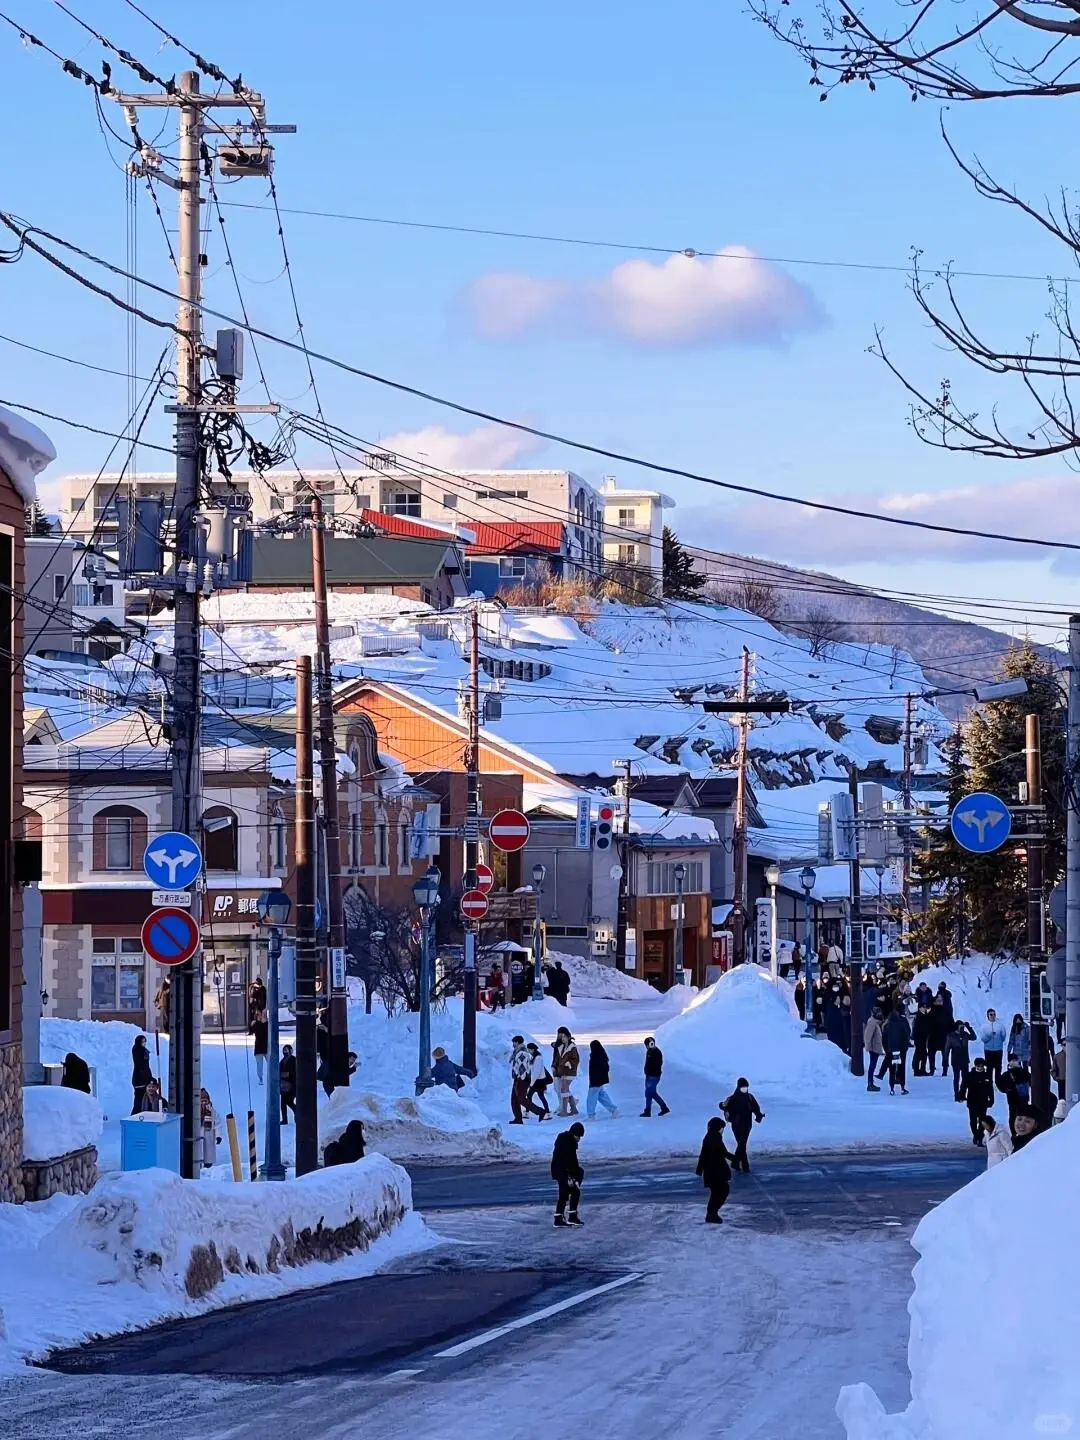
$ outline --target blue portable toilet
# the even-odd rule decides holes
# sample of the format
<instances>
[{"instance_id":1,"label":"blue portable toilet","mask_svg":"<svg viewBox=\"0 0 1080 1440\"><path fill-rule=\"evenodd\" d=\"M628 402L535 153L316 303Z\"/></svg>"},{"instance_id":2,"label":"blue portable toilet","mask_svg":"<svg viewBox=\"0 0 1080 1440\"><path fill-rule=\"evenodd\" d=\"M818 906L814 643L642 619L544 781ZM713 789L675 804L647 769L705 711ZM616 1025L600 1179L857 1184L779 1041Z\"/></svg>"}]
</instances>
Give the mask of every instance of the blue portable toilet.
<instances>
[{"instance_id":1,"label":"blue portable toilet","mask_svg":"<svg viewBox=\"0 0 1080 1440\"><path fill-rule=\"evenodd\" d=\"M121 1169L126 1172L155 1168L161 1168L180 1174L181 1124L179 1115L164 1113L144 1113L121 1118Z\"/></svg>"}]
</instances>

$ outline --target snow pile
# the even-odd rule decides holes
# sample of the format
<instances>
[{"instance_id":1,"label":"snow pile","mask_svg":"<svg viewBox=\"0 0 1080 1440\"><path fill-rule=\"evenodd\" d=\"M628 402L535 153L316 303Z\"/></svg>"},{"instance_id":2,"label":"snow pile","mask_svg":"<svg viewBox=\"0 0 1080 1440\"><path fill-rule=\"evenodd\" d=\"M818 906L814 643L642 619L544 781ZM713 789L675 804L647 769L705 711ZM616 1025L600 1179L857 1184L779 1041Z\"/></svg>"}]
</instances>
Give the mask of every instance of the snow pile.
<instances>
[{"instance_id":1,"label":"snow pile","mask_svg":"<svg viewBox=\"0 0 1080 1440\"><path fill-rule=\"evenodd\" d=\"M48 437L33 424L5 407L0 406L0 466L8 475L26 505L30 505L36 497L36 478L56 457L56 451Z\"/></svg>"},{"instance_id":2,"label":"snow pile","mask_svg":"<svg viewBox=\"0 0 1080 1440\"><path fill-rule=\"evenodd\" d=\"M43 1161L58 1158L89 1146L95 1146L102 1135L104 1119L101 1107L95 1098L82 1092L63 1087L39 1085L25 1088L23 1092L23 1159L31 1161Z\"/></svg>"},{"instance_id":3,"label":"snow pile","mask_svg":"<svg viewBox=\"0 0 1080 1440\"><path fill-rule=\"evenodd\" d=\"M846 1086L848 1058L835 1046L804 1038L789 984L773 982L767 973L752 964L734 968L698 995L684 1012L663 1024L655 1034L668 1062L701 1072L730 1089L739 1075L746 1075L759 1096L763 1094L806 1095L807 1091L838 1090Z\"/></svg>"},{"instance_id":4,"label":"snow pile","mask_svg":"<svg viewBox=\"0 0 1080 1440\"><path fill-rule=\"evenodd\" d=\"M354 1087L336 1090L320 1113L320 1145L324 1145L339 1137L351 1120L360 1120L364 1124L367 1146L399 1160L443 1156L508 1156L511 1152L498 1125L493 1125L478 1104L463 1093L439 1084L421 1096L404 1095L391 1100Z\"/></svg>"},{"instance_id":5,"label":"snow pile","mask_svg":"<svg viewBox=\"0 0 1080 1440\"><path fill-rule=\"evenodd\" d=\"M921 1258L916 1265L909 1349L912 1399L904 1415L887 1416L873 1389L863 1384L843 1388L836 1408L851 1440L1011 1440L1027 1436L1073 1433L1080 1410L1080 1369L1076 1361L1076 1332L1080 1314L1080 1251L1075 1238L1076 1193L1080 1180L1080 1119L1074 1116L941 1203L919 1224L912 1241ZM1037 1216L1037 1236L1026 1221Z\"/></svg>"},{"instance_id":6,"label":"snow pile","mask_svg":"<svg viewBox=\"0 0 1080 1440\"><path fill-rule=\"evenodd\" d=\"M559 960L571 979L570 1004L576 999L609 999L620 1000L655 999L658 993L646 983L612 966L593 959L549 950L547 956L549 961Z\"/></svg>"},{"instance_id":7,"label":"snow pile","mask_svg":"<svg viewBox=\"0 0 1080 1440\"><path fill-rule=\"evenodd\" d=\"M76 1021L45 1017L41 1020L40 1041L42 1062L59 1064L69 1051L79 1055L96 1072L97 1097L106 1118L115 1121L130 1112L132 1101L131 1077L132 1067L132 1046L138 1035L147 1033L135 1026L121 1021ZM163 1063L155 1055L153 1035L148 1035L152 1070L159 1076L165 1076Z\"/></svg>"}]
</instances>

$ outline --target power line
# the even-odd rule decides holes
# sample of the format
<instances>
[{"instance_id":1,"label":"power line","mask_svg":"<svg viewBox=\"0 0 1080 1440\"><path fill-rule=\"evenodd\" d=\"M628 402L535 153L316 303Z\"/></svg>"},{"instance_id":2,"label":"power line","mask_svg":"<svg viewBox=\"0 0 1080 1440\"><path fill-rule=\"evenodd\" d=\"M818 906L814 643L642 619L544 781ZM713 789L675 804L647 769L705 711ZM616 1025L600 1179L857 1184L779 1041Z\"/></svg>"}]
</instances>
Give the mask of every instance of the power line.
<instances>
[{"instance_id":1,"label":"power line","mask_svg":"<svg viewBox=\"0 0 1080 1440\"><path fill-rule=\"evenodd\" d=\"M95 427L88 424L30 406L24 403L0 397L0 404L77 429L115 440L123 440L129 437ZM155 450L170 455L174 453L170 448L142 441L143 448Z\"/></svg>"},{"instance_id":2,"label":"power line","mask_svg":"<svg viewBox=\"0 0 1080 1440\"><path fill-rule=\"evenodd\" d=\"M106 367L57 353L4 334L0 334L0 340L19 348L86 369L122 378L129 379L128 371ZM143 383L149 378L141 375L133 377Z\"/></svg>"}]
</instances>

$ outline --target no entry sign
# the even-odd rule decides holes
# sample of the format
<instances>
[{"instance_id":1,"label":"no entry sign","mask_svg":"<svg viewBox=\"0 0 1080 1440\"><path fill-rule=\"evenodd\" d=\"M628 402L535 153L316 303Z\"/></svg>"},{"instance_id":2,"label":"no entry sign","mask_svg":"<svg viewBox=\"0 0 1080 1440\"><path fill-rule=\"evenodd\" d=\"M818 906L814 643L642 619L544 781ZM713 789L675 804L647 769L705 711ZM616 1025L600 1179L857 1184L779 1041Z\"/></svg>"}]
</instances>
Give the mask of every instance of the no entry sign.
<instances>
[{"instance_id":1,"label":"no entry sign","mask_svg":"<svg viewBox=\"0 0 1080 1440\"><path fill-rule=\"evenodd\" d=\"M141 937L144 950L151 959L162 965L169 966L182 964L193 956L201 941L201 928L188 911L174 907L165 907L153 911L143 924Z\"/></svg>"},{"instance_id":2,"label":"no entry sign","mask_svg":"<svg viewBox=\"0 0 1080 1440\"><path fill-rule=\"evenodd\" d=\"M516 810L509 809L498 812L490 821L489 838L494 846L505 853L520 851L527 843L530 832L529 822L525 815Z\"/></svg>"},{"instance_id":3,"label":"no entry sign","mask_svg":"<svg viewBox=\"0 0 1080 1440\"><path fill-rule=\"evenodd\" d=\"M485 894L491 890L495 883L495 873L488 865L481 863L475 866L476 889Z\"/></svg>"},{"instance_id":4,"label":"no entry sign","mask_svg":"<svg viewBox=\"0 0 1080 1440\"><path fill-rule=\"evenodd\" d=\"M480 890L469 890L463 894L460 903L461 914L468 920L475 921L482 919L488 912L488 901L484 893Z\"/></svg>"}]
</instances>

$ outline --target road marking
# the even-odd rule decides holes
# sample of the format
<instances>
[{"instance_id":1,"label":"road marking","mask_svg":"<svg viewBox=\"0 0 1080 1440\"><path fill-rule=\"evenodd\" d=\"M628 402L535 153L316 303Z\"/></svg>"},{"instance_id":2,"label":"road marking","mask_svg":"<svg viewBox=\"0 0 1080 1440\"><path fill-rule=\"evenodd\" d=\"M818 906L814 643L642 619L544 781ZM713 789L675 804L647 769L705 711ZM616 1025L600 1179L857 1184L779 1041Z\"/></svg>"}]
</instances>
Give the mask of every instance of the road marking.
<instances>
[{"instance_id":1,"label":"road marking","mask_svg":"<svg viewBox=\"0 0 1080 1440\"><path fill-rule=\"evenodd\" d=\"M644 1272L633 1272L614 1280L574 1295L517 1319L489 1330L436 1353L436 1358L454 1358L491 1343L515 1331L540 1322L557 1314L580 1305L593 1298L613 1291L643 1278Z\"/></svg>"},{"instance_id":2,"label":"road marking","mask_svg":"<svg viewBox=\"0 0 1080 1440\"><path fill-rule=\"evenodd\" d=\"M423 1373L423 1367L419 1368L412 1368L400 1369L393 1372L384 1377L382 1383L390 1383L401 1380L409 1379Z\"/></svg>"}]
</instances>

